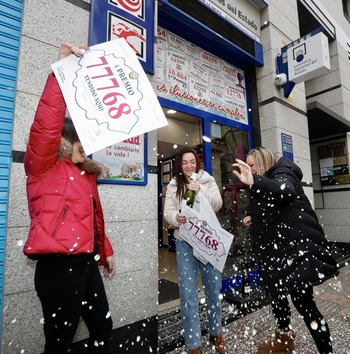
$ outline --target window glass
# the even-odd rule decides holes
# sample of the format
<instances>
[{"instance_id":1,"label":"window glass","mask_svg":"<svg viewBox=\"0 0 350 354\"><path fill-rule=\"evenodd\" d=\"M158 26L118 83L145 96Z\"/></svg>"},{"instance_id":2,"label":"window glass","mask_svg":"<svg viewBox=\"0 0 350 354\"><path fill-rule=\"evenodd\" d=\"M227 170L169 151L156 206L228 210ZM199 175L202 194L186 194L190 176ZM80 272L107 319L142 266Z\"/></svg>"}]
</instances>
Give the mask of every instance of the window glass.
<instances>
[{"instance_id":1,"label":"window glass","mask_svg":"<svg viewBox=\"0 0 350 354\"><path fill-rule=\"evenodd\" d=\"M232 172L233 168L232 166L236 158L240 159L244 161L249 150L249 138L248 133L231 127L216 123L211 123L212 172L220 189L223 199L223 206L218 215L219 220L223 228L230 232L234 235L234 241L231 247L224 271L224 277L231 276L242 272L242 271L256 268L255 260L253 254L253 245L252 241L251 228L245 228L242 224L243 218L250 214L250 194L249 190Z\"/></svg>"},{"instance_id":2,"label":"window glass","mask_svg":"<svg viewBox=\"0 0 350 354\"><path fill-rule=\"evenodd\" d=\"M348 21L350 20L349 15L350 0L344 0L342 1L343 5L343 11L345 16L348 20Z\"/></svg>"}]
</instances>

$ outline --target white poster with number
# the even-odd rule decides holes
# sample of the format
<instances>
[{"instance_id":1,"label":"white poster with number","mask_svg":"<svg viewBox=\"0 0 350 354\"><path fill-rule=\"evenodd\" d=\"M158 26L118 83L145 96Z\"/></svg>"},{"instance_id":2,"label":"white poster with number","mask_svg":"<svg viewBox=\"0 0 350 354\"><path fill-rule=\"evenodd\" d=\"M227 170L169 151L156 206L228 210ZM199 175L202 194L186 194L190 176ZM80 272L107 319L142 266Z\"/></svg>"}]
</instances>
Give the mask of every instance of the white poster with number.
<instances>
[{"instance_id":1,"label":"white poster with number","mask_svg":"<svg viewBox=\"0 0 350 354\"><path fill-rule=\"evenodd\" d=\"M118 39L93 46L86 50L83 57L78 58L73 54L53 64L52 68L57 79L84 150L87 155L117 143L161 127L168 124L165 116L149 81L136 55L124 39Z\"/></svg>"},{"instance_id":2,"label":"white poster with number","mask_svg":"<svg viewBox=\"0 0 350 354\"><path fill-rule=\"evenodd\" d=\"M219 223L209 220L210 216L209 214L201 213L186 205L186 201L183 201L181 205L181 212L186 218L186 222L180 228L180 237L191 245L196 252L221 272L223 271L231 244L233 240L234 236L222 228Z\"/></svg>"}]
</instances>

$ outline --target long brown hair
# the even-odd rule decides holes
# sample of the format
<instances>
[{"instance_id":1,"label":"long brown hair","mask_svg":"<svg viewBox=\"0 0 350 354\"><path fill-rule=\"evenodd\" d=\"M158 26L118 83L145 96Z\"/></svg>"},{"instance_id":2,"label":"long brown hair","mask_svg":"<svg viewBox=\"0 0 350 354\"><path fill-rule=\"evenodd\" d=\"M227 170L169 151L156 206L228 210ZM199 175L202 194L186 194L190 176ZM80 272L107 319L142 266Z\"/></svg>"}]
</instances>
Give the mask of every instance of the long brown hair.
<instances>
[{"instance_id":1,"label":"long brown hair","mask_svg":"<svg viewBox=\"0 0 350 354\"><path fill-rule=\"evenodd\" d=\"M183 155L187 153L191 153L194 155L196 162L196 171L194 172L198 173L199 169L202 167L201 164L199 157L196 151L192 148L190 148L186 147L181 150L180 151L177 155L172 169L172 173L177 182L177 188L176 195L179 199L180 200L183 198L184 192L186 188L187 182L188 184L187 180L183 174L182 167L182 161Z\"/></svg>"},{"instance_id":2,"label":"long brown hair","mask_svg":"<svg viewBox=\"0 0 350 354\"><path fill-rule=\"evenodd\" d=\"M276 163L276 159L272 151L265 147L258 147L253 149L247 154L247 158L250 155L254 158L257 170L257 175L264 175L266 171L267 171Z\"/></svg>"}]
</instances>

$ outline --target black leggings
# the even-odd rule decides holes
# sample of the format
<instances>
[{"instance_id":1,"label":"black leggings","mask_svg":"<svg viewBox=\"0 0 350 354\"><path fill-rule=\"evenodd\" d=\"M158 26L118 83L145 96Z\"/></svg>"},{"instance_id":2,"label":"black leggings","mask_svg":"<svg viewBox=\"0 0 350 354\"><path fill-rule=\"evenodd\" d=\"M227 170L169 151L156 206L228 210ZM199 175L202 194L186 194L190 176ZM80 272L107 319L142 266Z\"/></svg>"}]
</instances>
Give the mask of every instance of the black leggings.
<instances>
[{"instance_id":1,"label":"black leggings","mask_svg":"<svg viewBox=\"0 0 350 354\"><path fill-rule=\"evenodd\" d=\"M58 255L51 255L40 258L37 263L35 274L35 287L42 305L44 320L45 348L45 354L68 354L81 316L87 325L89 332L88 354L107 354L112 327L112 320L109 311L108 303L102 279L96 262L91 255L78 255L74 256Z\"/></svg>"},{"instance_id":2,"label":"black leggings","mask_svg":"<svg viewBox=\"0 0 350 354\"><path fill-rule=\"evenodd\" d=\"M312 336L320 353L323 354L329 354L333 353L329 328L327 323L318 309L315 302L313 294L313 287L308 287L308 288L296 290L290 293L291 298L294 305L297 310L302 317ZM291 315L291 311L288 300L287 295L279 295L272 298L272 310L276 319L278 327L281 331L290 331Z\"/></svg>"}]
</instances>

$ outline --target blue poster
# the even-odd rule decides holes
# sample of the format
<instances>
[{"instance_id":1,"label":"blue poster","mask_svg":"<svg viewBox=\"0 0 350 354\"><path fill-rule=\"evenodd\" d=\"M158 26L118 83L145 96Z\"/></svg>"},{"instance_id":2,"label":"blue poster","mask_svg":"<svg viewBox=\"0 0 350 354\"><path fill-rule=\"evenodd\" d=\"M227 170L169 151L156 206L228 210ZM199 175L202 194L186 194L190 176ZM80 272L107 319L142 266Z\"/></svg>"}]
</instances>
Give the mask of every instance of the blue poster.
<instances>
[{"instance_id":1,"label":"blue poster","mask_svg":"<svg viewBox=\"0 0 350 354\"><path fill-rule=\"evenodd\" d=\"M293 141L292 136L288 135L284 133L281 133L282 147L282 153L283 157L285 157L293 161L294 158L293 153Z\"/></svg>"}]
</instances>

